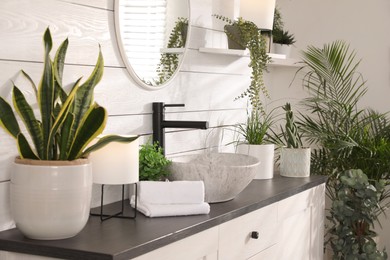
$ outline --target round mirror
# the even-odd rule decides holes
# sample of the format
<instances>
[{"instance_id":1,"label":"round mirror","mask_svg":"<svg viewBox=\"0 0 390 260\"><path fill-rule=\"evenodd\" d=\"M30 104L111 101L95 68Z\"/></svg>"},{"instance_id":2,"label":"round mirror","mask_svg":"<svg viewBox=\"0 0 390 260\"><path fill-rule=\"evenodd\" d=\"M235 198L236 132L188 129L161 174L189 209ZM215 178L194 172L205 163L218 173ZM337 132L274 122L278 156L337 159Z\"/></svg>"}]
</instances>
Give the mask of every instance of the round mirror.
<instances>
[{"instance_id":1,"label":"round mirror","mask_svg":"<svg viewBox=\"0 0 390 260\"><path fill-rule=\"evenodd\" d=\"M175 76L179 69L184 57L189 36L189 0L115 0L115 26L119 48L123 59L128 71L134 79L142 86L148 89L154 90L159 89L167 85Z\"/></svg>"}]
</instances>

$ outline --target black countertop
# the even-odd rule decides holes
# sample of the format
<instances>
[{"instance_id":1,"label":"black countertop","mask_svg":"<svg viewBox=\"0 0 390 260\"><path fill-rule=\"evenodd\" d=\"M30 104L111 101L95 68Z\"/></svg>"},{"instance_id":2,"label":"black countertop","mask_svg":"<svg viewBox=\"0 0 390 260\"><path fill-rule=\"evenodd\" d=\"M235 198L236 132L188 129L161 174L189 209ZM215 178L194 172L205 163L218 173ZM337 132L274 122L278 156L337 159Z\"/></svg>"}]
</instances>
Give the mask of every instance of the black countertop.
<instances>
[{"instance_id":1,"label":"black countertop","mask_svg":"<svg viewBox=\"0 0 390 260\"><path fill-rule=\"evenodd\" d=\"M288 178L277 175L272 180L255 180L250 183L247 188L234 199L228 202L212 204L209 215L184 216L178 217L148 218L139 213L136 219L120 219L116 218L101 222L99 217L90 217L86 227L75 237L63 240L41 241L26 238L16 229L0 232L0 250L68 259L130 259L189 236L238 217L326 182L326 176L312 176L304 178ZM127 201L126 206L127 214L133 214L132 210ZM110 207L119 206L117 202L108 206Z\"/></svg>"}]
</instances>

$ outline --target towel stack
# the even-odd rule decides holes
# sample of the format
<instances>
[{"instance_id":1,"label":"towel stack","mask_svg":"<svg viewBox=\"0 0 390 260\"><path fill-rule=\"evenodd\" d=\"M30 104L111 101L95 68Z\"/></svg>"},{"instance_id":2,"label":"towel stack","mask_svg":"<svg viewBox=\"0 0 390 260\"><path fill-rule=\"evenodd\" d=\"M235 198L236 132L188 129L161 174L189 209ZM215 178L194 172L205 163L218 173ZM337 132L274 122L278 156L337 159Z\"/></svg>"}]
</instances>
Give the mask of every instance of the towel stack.
<instances>
[{"instance_id":1,"label":"towel stack","mask_svg":"<svg viewBox=\"0 0 390 260\"><path fill-rule=\"evenodd\" d=\"M167 182L145 181L141 181L138 185L138 196L137 209L145 215L149 217L177 216L186 215L208 214L210 210L209 204L204 201L205 194L204 191L204 185L203 181L179 181ZM134 207L136 197L132 196L131 201L131 206Z\"/></svg>"}]
</instances>

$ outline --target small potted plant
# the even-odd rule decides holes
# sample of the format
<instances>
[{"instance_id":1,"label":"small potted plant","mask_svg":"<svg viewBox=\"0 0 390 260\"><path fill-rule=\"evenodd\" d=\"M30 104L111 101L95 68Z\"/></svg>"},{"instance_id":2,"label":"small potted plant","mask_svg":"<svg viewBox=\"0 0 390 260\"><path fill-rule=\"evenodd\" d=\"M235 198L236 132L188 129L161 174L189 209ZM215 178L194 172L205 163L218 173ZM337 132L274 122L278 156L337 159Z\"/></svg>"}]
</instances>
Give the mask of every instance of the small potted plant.
<instances>
[{"instance_id":1,"label":"small potted plant","mask_svg":"<svg viewBox=\"0 0 390 260\"><path fill-rule=\"evenodd\" d=\"M297 126L294 120L294 116L290 103L286 103L282 108L284 109L285 113L286 124L284 130L282 127L282 135L286 146L281 148L280 157L280 175L288 177L306 177L310 175L310 169L311 149L307 147L302 147L301 135Z\"/></svg>"},{"instance_id":2,"label":"small potted plant","mask_svg":"<svg viewBox=\"0 0 390 260\"><path fill-rule=\"evenodd\" d=\"M257 172L255 179L269 179L273 178L274 170L274 144L270 143L268 139L268 132L273 124L274 122L272 112L268 114L262 113L258 111L248 113L247 122L244 124L238 124L237 129L238 133L245 139L242 141L237 141L237 153L246 154L253 156L257 158L261 161L260 165L258 166L259 170Z\"/></svg>"},{"instance_id":3,"label":"small potted plant","mask_svg":"<svg viewBox=\"0 0 390 260\"><path fill-rule=\"evenodd\" d=\"M94 70L85 82L81 84L81 78L74 83L69 93L63 89L62 79L65 57L68 45L67 39L60 45L53 61L49 55L53 45L50 32L48 28L43 36L45 53L44 60L44 68L40 83L36 86L27 74L23 73L32 84L36 98L36 103L29 104L23 93L17 86L13 86L12 101L15 112L6 100L0 97L0 125L16 140L19 156L15 159L13 171L11 175L11 211L17 228L28 237L36 239L61 239L73 236L80 232L88 220L92 191L92 170L88 155L92 152L113 141L130 142L138 137L123 137L112 135L107 135L94 144L90 143L104 130L107 119L107 113L105 109L93 101L93 90L102 78L104 65L102 55L100 51ZM26 131L21 130L17 117L24 123ZM34 105L38 107L37 111L33 110Z\"/></svg>"},{"instance_id":4,"label":"small potted plant","mask_svg":"<svg viewBox=\"0 0 390 260\"><path fill-rule=\"evenodd\" d=\"M228 38L244 49L249 49L250 62L248 66L252 69L251 82L248 88L240 95L236 98L241 98L248 97L253 111L256 113L264 111L262 103L262 95L267 98L269 98L269 94L263 79L263 72L267 69L267 65L271 60L267 53L267 46L265 38L261 35L261 31L252 21L247 21L240 17L235 21L220 15L213 15L217 18L227 23L225 27L225 32ZM238 33L236 34L230 29L232 26Z\"/></svg>"},{"instance_id":5,"label":"small potted plant","mask_svg":"<svg viewBox=\"0 0 390 260\"><path fill-rule=\"evenodd\" d=\"M277 54L282 54L286 55L286 58L290 56L291 49L291 45L295 44L295 39L294 35L290 33L286 30L284 28L284 24L281 13L278 7L276 7L275 10L274 17L274 21L272 33L273 48L273 52Z\"/></svg>"},{"instance_id":6,"label":"small potted plant","mask_svg":"<svg viewBox=\"0 0 390 260\"><path fill-rule=\"evenodd\" d=\"M140 181L155 181L164 180L170 173L167 167L170 165L171 161L164 156L162 148L156 143L152 144L149 141L141 146L139 153L139 175Z\"/></svg>"}]
</instances>

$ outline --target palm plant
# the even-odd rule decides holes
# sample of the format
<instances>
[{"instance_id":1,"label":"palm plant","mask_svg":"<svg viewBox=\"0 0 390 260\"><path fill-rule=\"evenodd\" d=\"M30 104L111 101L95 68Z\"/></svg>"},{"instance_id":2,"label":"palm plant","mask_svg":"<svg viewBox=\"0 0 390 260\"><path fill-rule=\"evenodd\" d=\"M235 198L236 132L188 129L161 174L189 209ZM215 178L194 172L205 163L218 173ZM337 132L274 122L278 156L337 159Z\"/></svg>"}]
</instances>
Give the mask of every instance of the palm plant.
<instances>
[{"instance_id":1,"label":"palm plant","mask_svg":"<svg viewBox=\"0 0 390 260\"><path fill-rule=\"evenodd\" d=\"M89 77L84 83L80 85L81 77L74 83L69 94L64 91L62 80L65 57L68 45L67 39L61 44L56 53L53 62L50 57L50 52L52 48L52 40L50 30L46 29L43 37L45 53L44 60L44 69L40 83L37 87L27 74L22 72L32 84L36 97L41 117L40 121L35 115L31 105L27 101L25 97L18 87L14 85L12 101L17 114L23 122L32 140L33 146L29 142L25 135L21 130L16 116L7 101L0 97L0 126L16 139L20 158L39 160L73 160L83 157L87 157L89 153L113 141L130 142L138 137L123 137L112 135L105 136L93 145L88 146L104 129L107 119L107 113L105 109L93 101L93 90L102 78L104 65L103 59L100 49L97 62L93 71Z\"/></svg>"},{"instance_id":2,"label":"palm plant","mask_svg":"<svg viewBox=\"0 0 390 260\"><path fill-rule=\"evenodd\" d=\"M386 114L382 114L369 109L359 109L359 101L367 91L364 80L357 70L360 61L355 61L356 55L355 51L349 51L349 46L341 41L336 41L321 48L310 46L303 54L304 69L309 69L303 80L303 85L308 91L310 96L302 102L307 109L307 115L302 115L300 126L311 144L315 144L318 148L312 154L312 173L328 175L327 194L334 201L340 196L338 183L341 173L353 169L360 169L368 178L369 182L373 185L378 182L383 182L385 186L390 185L389 177L390 167L390 127ZM390 205L386 199L390 197L389 189L382 189L378 199L379 207L375 211L376 216L382 213L384 209Z\"/></svg>"}]
</instances>

